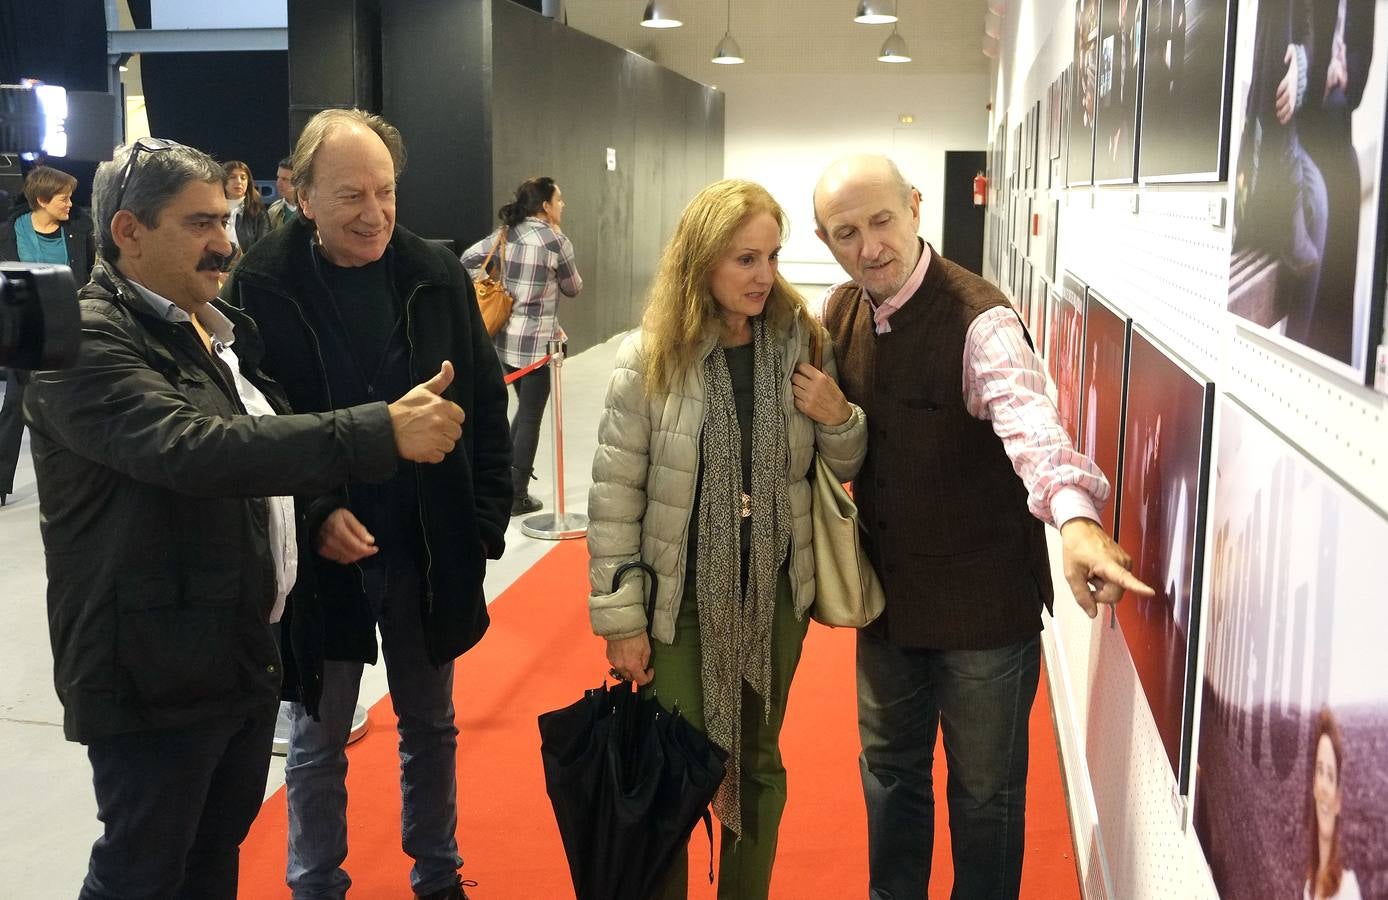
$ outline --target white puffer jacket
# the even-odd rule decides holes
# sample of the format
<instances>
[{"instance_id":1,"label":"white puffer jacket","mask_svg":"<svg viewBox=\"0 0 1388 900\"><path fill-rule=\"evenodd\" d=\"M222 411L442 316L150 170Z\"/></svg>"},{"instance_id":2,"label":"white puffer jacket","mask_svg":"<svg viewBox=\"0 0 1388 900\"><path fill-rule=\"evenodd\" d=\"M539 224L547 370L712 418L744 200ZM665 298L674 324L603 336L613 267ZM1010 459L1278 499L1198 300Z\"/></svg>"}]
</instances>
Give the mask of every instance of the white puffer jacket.
<instances>
[{"instance_id":1,"label":"white puffer jacket","mask_svg":"<svg viewBox=\"0 0 1388 900\"><path fill-rule=\"evenodd\" d=\"M645 630L644 578L631 572L616 592L611 592L611 577L620 565L639 558L654 567L659 581L652 635L662 642L671 643L684 585L689 526L694 503L705 402L703 361L717 344L711 336L700 349L697 360L668 395L646 396L642 334L636 331L621 344L608 388L593 467L593 485L589 493L590 615L594 632L610 640L634 636ZM790 571L796 615L803 618L815 596L809 485L806 479L816 447L843 482L855 477L865 457L867 436L864 412L854 404L848 421L836 427L822 426L795 410L790 379L797 362L809 360L809 334L799 318L782 340L785 379L781 403L790 447L787 476L793 521ZM837 381L832 343L825 335L823 370Z\"/></svg>"}]
</instances>

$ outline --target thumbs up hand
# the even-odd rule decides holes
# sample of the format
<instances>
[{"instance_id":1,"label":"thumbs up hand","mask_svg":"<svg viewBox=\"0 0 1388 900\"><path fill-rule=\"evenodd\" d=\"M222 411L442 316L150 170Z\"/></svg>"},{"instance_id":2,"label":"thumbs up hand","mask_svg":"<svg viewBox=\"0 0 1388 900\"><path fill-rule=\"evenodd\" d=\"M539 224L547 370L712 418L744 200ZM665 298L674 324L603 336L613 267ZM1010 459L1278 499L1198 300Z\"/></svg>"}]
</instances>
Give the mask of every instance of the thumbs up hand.
<instances>
[{"instance_id":1,"label":"thumbs up hand","mask_svg":"<svg viewBox=\"0 0 1388 900\"><path fill-rule=\"evenodd\" d=\"M461 428L465 417L462 409L442 396L453 380L455 372L450 361L444 361L437 375L412 389L399 400L388 405L398 453L403 458L415 462L438 463L453 449L461 434Z\"/></svg>"}]
</instances>

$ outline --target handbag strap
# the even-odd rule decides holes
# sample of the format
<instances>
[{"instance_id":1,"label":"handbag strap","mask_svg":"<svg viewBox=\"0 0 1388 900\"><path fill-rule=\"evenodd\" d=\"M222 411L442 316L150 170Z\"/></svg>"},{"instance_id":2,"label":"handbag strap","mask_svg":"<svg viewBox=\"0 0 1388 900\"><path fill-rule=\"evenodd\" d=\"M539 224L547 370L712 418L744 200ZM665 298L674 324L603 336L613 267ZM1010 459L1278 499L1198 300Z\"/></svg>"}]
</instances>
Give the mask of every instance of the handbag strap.
<instances>
[{"instance_id":1,"label":"handbag strap","mask_svg":"<svg viewBox=\"0 0 1388 900\"><path fill-rule=\"evenodd\" d=\"M809 341L810 363L814 368L822 370L822 366L825 330L806 310L804 315L809 331Z\"/></svg>"},{"instance_id":2,"label":"handbag strap","mask_svg":"<svg viewBox=\"0 0 1388 900\"><path fill-rule=\"evenodd\" d=\"M503 224L498 231L498 235L482 264L481 268L484 273L488 271L488 267L493 255L497 254L498 264L497 272L504 275L504 268L505 264L504 251L508 227Z\"/></svg>"}]
</instances>

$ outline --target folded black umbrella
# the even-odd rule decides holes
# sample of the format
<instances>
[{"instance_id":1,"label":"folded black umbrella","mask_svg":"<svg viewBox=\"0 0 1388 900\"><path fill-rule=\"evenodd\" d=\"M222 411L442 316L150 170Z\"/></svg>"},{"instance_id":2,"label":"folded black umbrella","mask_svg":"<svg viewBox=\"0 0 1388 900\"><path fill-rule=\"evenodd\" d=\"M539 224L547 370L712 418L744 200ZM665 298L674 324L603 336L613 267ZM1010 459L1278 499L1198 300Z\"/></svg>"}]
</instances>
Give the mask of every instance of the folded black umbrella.
<instances>
[{"instance_id":1,"label":"folded black umbrella","mask_svg":"<svg viewBox=\"0 0 1388 900\"><path fill-rule=\"evenodd\" d=\"M654 894L697 823L703 818L712 845L712 826L707 807L724 776L726 754L678 713L662 706L654 694L643 697L626 682L589 689L576 704L540 715L541 750L546 784L566 852L577 900L645 900ZM619 568L612 579L614 592L627 572L638 568L648 575L647 620L652 621L657 577L648 565L634 561Z\"/></svg>"}]
</instances>

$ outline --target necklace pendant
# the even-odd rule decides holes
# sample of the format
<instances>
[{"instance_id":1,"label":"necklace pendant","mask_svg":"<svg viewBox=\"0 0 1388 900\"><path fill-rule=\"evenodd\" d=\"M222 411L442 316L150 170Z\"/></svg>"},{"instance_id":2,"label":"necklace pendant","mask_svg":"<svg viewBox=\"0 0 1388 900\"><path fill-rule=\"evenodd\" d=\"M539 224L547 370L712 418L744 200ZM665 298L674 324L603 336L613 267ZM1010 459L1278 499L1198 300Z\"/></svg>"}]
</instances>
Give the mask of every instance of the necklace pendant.
<instances>
[{"instance_id":1,"label":"necklace pendant","mask_svg":"<svg viewBox=\"0 0 1388 900\"><path fill-rule=\"evenodd\" d=\"M739 513L740 517L744 518L748 518L752 516L751 502L751 498L749 494L745 492L740 492L741 507Z\"/></svg>"}]
</instances>

